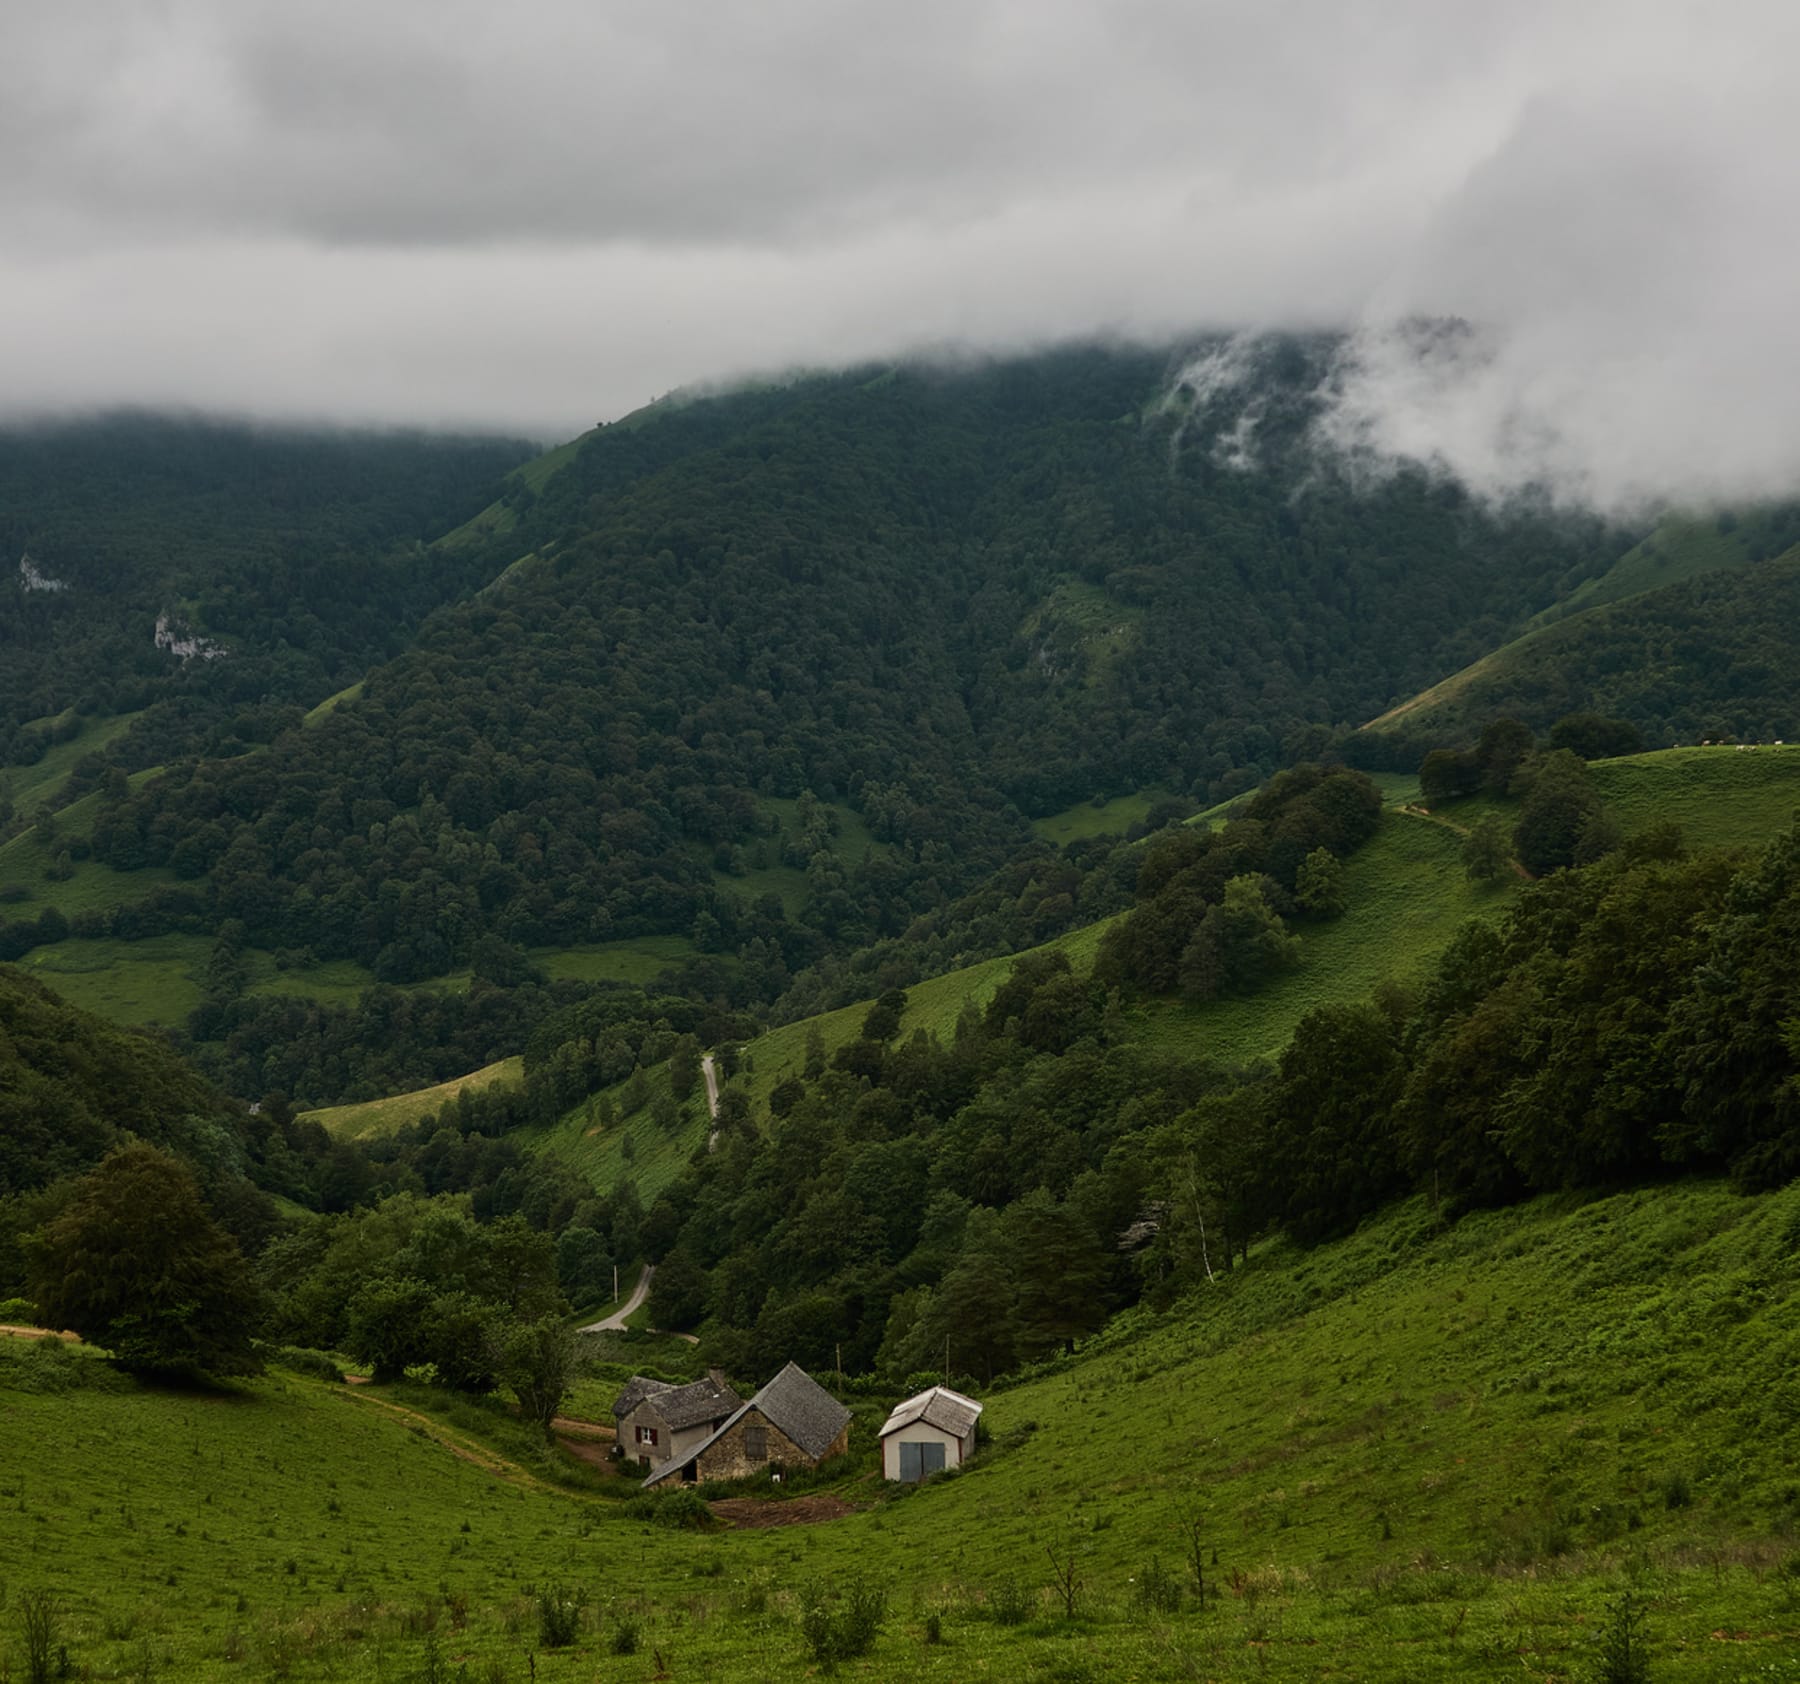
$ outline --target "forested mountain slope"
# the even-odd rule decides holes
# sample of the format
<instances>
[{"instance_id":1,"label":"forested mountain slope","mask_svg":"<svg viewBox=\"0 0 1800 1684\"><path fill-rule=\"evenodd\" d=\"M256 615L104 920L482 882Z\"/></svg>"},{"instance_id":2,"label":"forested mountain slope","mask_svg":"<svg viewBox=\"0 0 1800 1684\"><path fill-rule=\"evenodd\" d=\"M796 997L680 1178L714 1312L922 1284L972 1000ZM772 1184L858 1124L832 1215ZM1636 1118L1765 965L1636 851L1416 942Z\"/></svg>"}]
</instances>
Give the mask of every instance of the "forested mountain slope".
<instances>
[{"instance_id":1,"label":"forested mountain slope","mask_svg":"<svg viewBox=\"0 0 1800 1684\"><path fill-rule=\"evenodd\" d=\"M84 720L150 713L111 755L133 769L197 750L216 752L268 740L293 713L403 647L406 634L431 608L481 580L415 548L493 497L501 476L531 453L515 440L268 428L214 420L123 414L90 419L0 426L0 766L31 767L53 744L76 736ZM201 653L157 646L158 618L168 638Z\"/></svg>"},{"instance_id":2,"label":"forested mountain slope","mask_svg":"<svg viewBox=\"0 0 1800 1684\"><path fill-rule=\"evenodd\" d=\"M1627 718L1654 745L1728 739L1766 742L1800 737L1800 664L1787 631L1800 607L1800 545L1774 552L1741 554L1727 566L1704 569L1675 582L1630 593L1539 626L1379 717L1346 745L1359 764L1413 768L1429 746L1473 737L1484 721L1510 715L1541 731L1569 713L1593 713ZM1791 517L1780 524L1776 538L1788 537L1796 523Z\"/></svg>"},{"instance_id":3,"label":"forested mountain slope","mask_svg":"<svg viewBox=\"0 0 1800 1684\"><path fill-rule=\"evenodd\" d=\"M1259 378L1255 467L1229 465L1220 442L1244 409L1167 399L1176 363L1163 353L1083 349L953 373L916 367L841 375L671 406L588 436L559 472L510 496L508 531L459 535L458 566L504 578L428 621L411 651L371 674L360 695L252 757L185 763L106 808L93 828L94 856L120 871L165 866L197 884L208 920L239 920L250 943L356 959L392 981L429 977L465 960L484 935L526 948L669 930L729 954L761 941L792 968L898 930L1029 840L1024 818L1092 795L1157 784L1211 799L1250 786L1292 756L1304 727L1363 718L1517 628L1566 582L1602 569L1626 542L1588 523L1493 518L1448 486L1405 475L1366 491L1332 475L1303 443L1323 347L1293 341L1270 349ZM773 827L768 801L807 793L848 805L881 846L849 870L805 834L791 862L809 872L798 912L732 888L745 851Z\"/></svg>"}]
</instances>

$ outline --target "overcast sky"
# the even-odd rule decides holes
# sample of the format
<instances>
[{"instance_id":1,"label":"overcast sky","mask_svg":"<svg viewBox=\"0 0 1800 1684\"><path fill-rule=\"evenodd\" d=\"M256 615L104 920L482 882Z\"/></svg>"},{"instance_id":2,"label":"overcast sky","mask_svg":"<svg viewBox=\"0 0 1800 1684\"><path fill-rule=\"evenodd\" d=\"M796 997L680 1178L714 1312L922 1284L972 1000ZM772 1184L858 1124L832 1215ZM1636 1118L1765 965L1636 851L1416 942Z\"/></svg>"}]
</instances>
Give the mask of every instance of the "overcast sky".
<instances>
[{"instance_id":1,"label":"overcast sky","mask_svg":"<svg viewBox=\"0 0 1800 1684\"><path fill-rule=\"evenodd\" d=\"M1755 495L1800 483L1800 103L1783 84L1800 60L1800 7L1791 0L952 0L637 0L278 0L0 0L0 406L15 411L141 401L285 416L496 426L561 437L685 383L952 343L1005 349L1067 334L1334 324L1356 329L1335 435L1358 450L1435 458L1495 491L1536 476L1588 501ZM1464 315L1475 330L1424 360L1400 324L1421 313Z\"/></svg>"}]
</instances>

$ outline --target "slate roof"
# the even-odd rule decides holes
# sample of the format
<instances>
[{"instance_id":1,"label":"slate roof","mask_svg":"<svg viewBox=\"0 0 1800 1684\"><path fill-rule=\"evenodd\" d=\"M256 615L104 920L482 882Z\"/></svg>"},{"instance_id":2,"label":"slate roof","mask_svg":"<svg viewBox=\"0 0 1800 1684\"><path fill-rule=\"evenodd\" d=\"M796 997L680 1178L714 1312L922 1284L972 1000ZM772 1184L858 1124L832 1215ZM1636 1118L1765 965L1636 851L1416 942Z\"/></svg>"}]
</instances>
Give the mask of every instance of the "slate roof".
<instances>
[{"instance_id":1,"label":"slate roof","mask_svg":"<svg viewBox=\"0 0 1800 1684\"><path fill-rule=\"evenodd\" d=\"M796 1364L790 1362L747 1402L740 1405L711 1435L680 1458L672 1458L645 1481L646 1487L660 1483L697 1459L754 1408L810 1458L820 1459L852 1418L852 1412L832 1397Z\"/></svg>"},{"instance_id":2,"label":"slate roof","mask_svg":"<svg viewBox=\"0 0 1800 1684\"><path fill-rule=\"evenodd\" d=\"M668 1383L642 1376L633 1375L612 1406L616 1417L622 1418L633 1410L648 1397L668 1392L676 1389Z\"/></svg>"},{"instance_id":3,"label":"slate roof","mask_svg":"<svg viewBox=\"0 0 1800 1684\"><path fill-rule=\"evenodd\" d=\"M966 1437L982 1412L984 1405L946 1387L931 1388L895 1406L879 1435L883 1438L919 1421L960 1438Z\"/></svg>"},{"instance_id":4,"label":"slate roof","mask_svg":"<svg viewBox=\"0 0 1800 1684\"><path fill-rule=\"evenodd\" d=\"M808 1456L821 1457L852 1418L852 1412L833 1397L796 1364L789 1362L750 1402Z\"/></svg>"},{"instance_id":5,"label":"slate roof","mask_svg":"<svg viewBox=\"0 0 1800 1684\"><path fill-rule=\"evenodd\" d=\"M685 1429L707 1421L717 1421L740 1408L743 1400L728 1386L717 1384L709 1377L682 1386L658 1391L647 1400L653 1412L673 1430Z\"/></svg>"}]
</instances>

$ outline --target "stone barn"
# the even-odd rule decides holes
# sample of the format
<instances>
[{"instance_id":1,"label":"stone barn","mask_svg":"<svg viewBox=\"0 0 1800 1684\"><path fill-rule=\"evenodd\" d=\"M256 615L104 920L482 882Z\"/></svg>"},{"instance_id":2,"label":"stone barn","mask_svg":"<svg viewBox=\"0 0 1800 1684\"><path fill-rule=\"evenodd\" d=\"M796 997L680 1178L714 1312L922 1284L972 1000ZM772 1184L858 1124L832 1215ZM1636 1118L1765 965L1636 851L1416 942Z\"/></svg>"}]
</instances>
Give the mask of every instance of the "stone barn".
<instances>
[{"instance_id":1,"label":"stone barn","mask_svg":"<svg viewBox=\"0 0 1800 1684\"><path fill-rule=\"evenodd\" d=\"M658 1465L687 1454L716 1431L743 1402L716 1368L703 1380L680 1386L634 1375L614 1403L618 1452L648 1465Z\"/></svg>"},{"instance_id":2,"label":"stone barn","mask_svg":"<svg viewBox=\"0 0 1800 1684\"><path fill-rule=\"evenodd\" d=\"M974 1451L977 1425L983 1405L948 1388L938 1385L895 1406L881 1432L883 1476L890 1481L916 1482L933 1473L960 1466Z\"/></svg>"},{"instance_id":3,"label":"stone barn","mask_svg":"<svg viewBox=\"0 0 1800 1684\"><path fill-rule=\"evenodd\" d=\"M742 1477L769 1466L774 1469L812 1467L847 1448L852 1414L792 1361L747 1402L743 1404L704 1441L678 1459L667 1462L646 1480L646 1488L675 1477L687 1483Z\"/></svg>"}]
</instances>

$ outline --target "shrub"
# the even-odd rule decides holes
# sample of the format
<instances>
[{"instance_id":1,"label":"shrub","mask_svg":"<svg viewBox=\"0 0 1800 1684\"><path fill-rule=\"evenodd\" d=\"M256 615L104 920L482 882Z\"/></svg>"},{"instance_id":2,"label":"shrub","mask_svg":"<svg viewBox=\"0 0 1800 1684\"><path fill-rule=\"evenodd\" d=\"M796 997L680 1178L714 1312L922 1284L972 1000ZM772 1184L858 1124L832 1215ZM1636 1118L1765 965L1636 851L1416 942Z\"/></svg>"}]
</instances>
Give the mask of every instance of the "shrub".
<instances>
[{"instance_id":1,"label":"shrub","mask_svg":"<svg viewBox=\"0 0 1800 1684\"><path fill-rule=\"evenodd\" d=\"M60 1604L51 1592L41 1589L24 1593L19 1600L19 1620L24 1643L27 1684L51 1684L55 1659L60 1646L61 1616Z\"/></svg>"},{"instance_id":2,"label":"shrub","mask_svg":"<svg viewBox=\"0 0 1800 1684\"><path fill-rule=\"evenodd\" d=\"M610 1652L616 1656L629 1656L635 1654L639 1648L640 1628L636 1621L629 1619L622 1619L616 1627L609 1642Z\"/></svg>"},{"instance_id":3,"label":"shrub","mask_svg":"<svg viewBox=\"0 0 1800 1684\"><path fill-rule=\"evenodd\" d=\"M627 1515L672 1529L705 1530L715 1525L715 1517L700 1496L694 1491L684 1488L665 1493L647 1494L631 1500L626 1506Z\"/></svg>"},{"instance_id":4,"label":"shrub","mask_svg":"<svg viewBox=\"0 0 1800 1684\"><path fill-rule=\"evenodd\" d=\"M1592 1675L1596 1684L1648 1684L1651 1677L1644 1629L1644 1610L1627 1591L1615 1603L1608 1623L1600 1638L1598 1658Z\"/></svg>"},{"instance_id":5,"label":"shrub","mask_svg":"<svg viewBox=\"0 0 1800 1684\"><path fill-rule=\"evenodd\" d=\"M867 1655L879 1633L886 1614L886 1592L881 1587L859 1576L848 1581L840 1605L833 1607L819 1584L808 1587L799 1623L812 1659L829 1668L839 1661Z\"/></svg>"},{"instance_id":6,"label":"shrub","mask_svg":"<svg viewBox=\"0 0 1800 1684\"><path fill-rule=\"evenodd\" d=\"M551 1586L538 1590L537 1597L539 1643L546 1648L563 1648L574 1643L578 1634L580 1618L580 1604L575 1595L562 1586Z\"/></svg>"},{"instance_id":7,"label":"shrub","mask_svg":"<svg viewBox=\"0 0 1800 1684\"><path fill-rule=\"evenodd\" d=\"M1160 1558L1152 1558L1151 1562L1140 1571L1134 1582L1134 1600L1138 1607L1146 1611L1170 1614L1178 1612L1182 1603L1183 1592L1181 1583L1174 1573L1165 1568Z\"/></svg>"}]
</instances>

